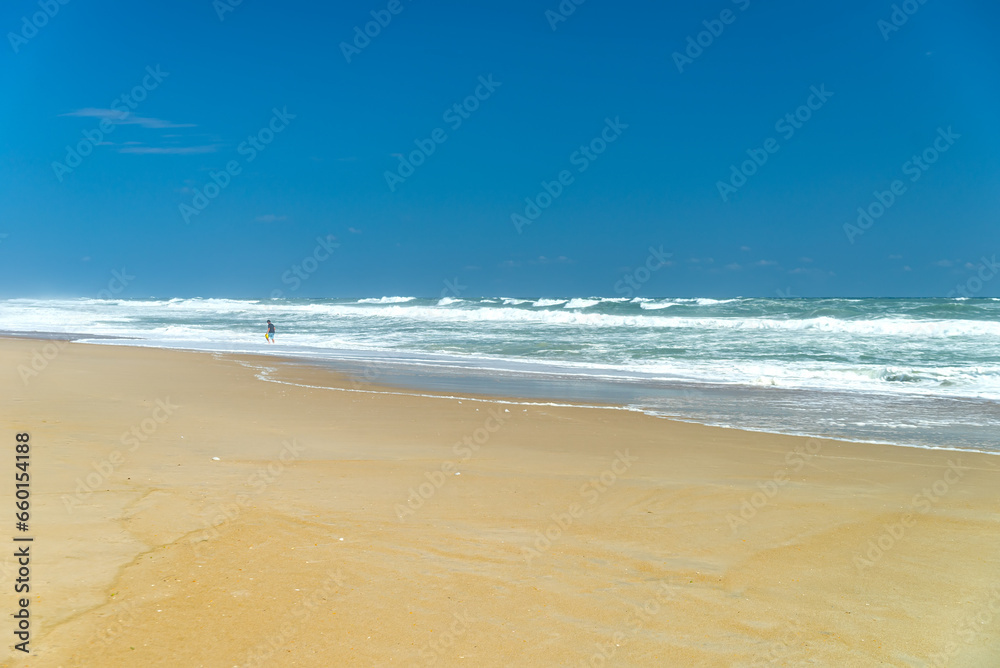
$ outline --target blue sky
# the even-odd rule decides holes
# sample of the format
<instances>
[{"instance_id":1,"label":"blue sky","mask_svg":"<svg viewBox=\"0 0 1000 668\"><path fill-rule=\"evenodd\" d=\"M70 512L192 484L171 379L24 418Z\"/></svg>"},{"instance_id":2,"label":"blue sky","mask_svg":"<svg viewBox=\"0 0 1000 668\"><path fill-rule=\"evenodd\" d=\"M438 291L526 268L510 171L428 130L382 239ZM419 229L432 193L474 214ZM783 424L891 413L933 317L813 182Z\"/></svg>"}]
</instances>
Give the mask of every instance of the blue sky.
<instances>
[{"instance_id":1,"label":"blue sky","mask_svg":"<svg viewBox=\"0 0 1000 668\"><path fill-rule=\"evenodd\" d=\"M128 4L89 0L11 0L0 10L0 125L0 258L6 267L0 296L95 296L111 284L119 296L297 297L406 295L433 296L457 289L465 295L615 296L615 283L648 260L650 245L673 255L641 288L644 296L945 296L1000 251L1000 131L997 127L1000 5L984 0L912 0L893 25L893 3L730 0L684 3L610 2L560 2L437 2L410 0L336 3L186 0ZM545 183L557 194L530 224L514 225ZM399 159L416 151L428 148L411 174ZM999 280L985 282L977 296L1000 296ZM377 17L387 24L345 49ZM859 208L882 214L856 230ZM752 175L731 180L733 165ZM934 164L913 165L927 151ZM295 266L302 280L287 280Z\"/></svg>"}]
</instances>

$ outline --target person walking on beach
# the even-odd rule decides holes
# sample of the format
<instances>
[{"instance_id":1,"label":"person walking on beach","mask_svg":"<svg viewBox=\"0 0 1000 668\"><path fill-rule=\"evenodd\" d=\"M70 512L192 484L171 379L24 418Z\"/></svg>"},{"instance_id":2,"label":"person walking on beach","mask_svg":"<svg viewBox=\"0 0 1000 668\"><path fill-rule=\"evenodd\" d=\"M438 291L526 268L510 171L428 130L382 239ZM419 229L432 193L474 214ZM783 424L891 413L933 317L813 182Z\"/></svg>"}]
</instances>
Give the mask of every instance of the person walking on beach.
<instances>
[{"instance_id":1,"label":"person walking on beach","mask_svg":"<svg viewBox=\"0 0 1000 668\"><path fill-rule=\"evenodd\" d=\"M265 335L266 340L270 343L274 343L275 329L274 325L272 324L270 320L267 320L267 326L268 324L267 332Z\"/></svg>"}]
</instances>

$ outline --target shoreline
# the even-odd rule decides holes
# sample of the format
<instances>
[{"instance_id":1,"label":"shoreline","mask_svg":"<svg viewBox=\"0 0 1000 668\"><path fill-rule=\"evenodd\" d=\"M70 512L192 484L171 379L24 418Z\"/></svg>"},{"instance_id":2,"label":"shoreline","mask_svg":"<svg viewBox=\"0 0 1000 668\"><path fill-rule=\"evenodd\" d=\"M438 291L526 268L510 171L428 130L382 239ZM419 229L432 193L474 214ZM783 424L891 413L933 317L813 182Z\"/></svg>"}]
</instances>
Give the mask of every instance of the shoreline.
<instances>
[{"instance_id":1,"label":"shoreline","mask_svg":"<svg viewBox=\"0 0 1000 668\"><path fill-rule=\"evenodd\" d=\"M937 417L947 414L946 403L977 415L972 405L981 403L982 416L988 412L1000 422L1000 402L974 397L834 390L830 389L764 387L735 383L729 384L677 379L663 380L574 372L573 368L534 361L518 361L510 368L502 368L503 360L493 360L494 367L478 367L463 357L455 357L458 363L447 364L448 354L343 349L329 352L326 357L316 356L316 350L268 353L256 351L165 346L138 338L76 334L0 332L0 338L33 339L26 334L42 334L38 341L57 340L89 345L124 347L219 355L226 357L256 359L261 369L273 364L310 367L349 377L365 376L402 395L427 396L460 396L483 401L505 399L557 406L599 405L619 408L673 421L759 433L933 450L1000 455L1000 446L979 427L966 434L947 429L939 433L931 430L922 442L843 432L845 424L832 430L806 430L801 415L791 428L776 411L801 396L831 402L830 410L846 413L851 407L868 410L864 431L878 422L879 406L892 411L898 420L902 406L909 406L908 413L921 414L932 404ZM749 424L734 424L742 407L762 402L769 406ZM715 402L728 407L719 414L691 409L691 403ZM687 408L677 409L673 404L676 399L686 400ZM959 440L957 445L939 445L941 441ZM881 429L883 435L893 434L898 428ZM928 430L909 425L919 433Z\"/></svg>"},{"instance_id":2,"label":"shoreline","mask_svg":"<svg viewBox=\"0 0 1000 668\"><path fill-rule=\"evenodd\" d=\"M245 358L147 348L67 344L39 375L23 385L15 372L38 342L0 340L0 364L9 374L2 415L9 432L31 429L39 554L33 665L456 665L590 665L599 650L619 665L736 665L817 660L826 665L860 666L930 659L956 642L963 660L987 657L1000 646L1000 623L977 630L974 644L963 640L964 619L989 602L1000 568L995 503L1000 461L981 455L754 433L673 421L619 409L510 404L499 401L373 393L381 388L316 368L284 363L275 374L294 386L259 381ZM358 392L332 392L298 386L333 384Z\"/></svg>"},{"instance_id":3,"label":"shoreline","mask_svg":"<svg viewBox=\"0 0 1000 668\"><path fill-rule=\"evenodd\" d=\"M992 455L1000 455L1000 449L938 445L845 436L841 434L824 434L784 429L737 425L724 421L713 421L682 415L665 415L660 409L611 398L590 402L562 397L526 396L508 392L491 392L480 380L478 392L474 389L464 394L456 394L454 388L434 389L433 382L421 387L418 373L405 374L395 382L382 373L383 393L429 397L451 398L487 402L502 400L517 404L560 407L596 407L637 412L655 418L691 424L764 434L833 440L841 442ZM368 374L370 369L406 367L411 363L403 361L414 353L401 353L399 357L385 356L381 358L325 358L265 353L219 351L123 343L121 347L216 355L224 357L259 360L256 364L247 363L254 369L267 369L269 364L300 366L326 371L349 378ZM38 341L58 340L88 345L113 346L123 337L81 335L38 332L46 336ZM684 394L686 387L697 387L706 394L731 391L761 391L761 388L745 385L728 385L704 383L678 382L673 389ZM782 388L778 391L790 394L820 392L824 390ZM614 376L604 377L581 374L576 380L583 383L593 379L614 380ZM33 339L29 335L21 336L7 332L0 332L0 338ZM898 399L894 394L868 394L858 392L860 399L868 396ZM949 397L915 395L917 399L945 400ZM553 371L526 371L541 377L553 375ZM958 396L955 400L989 402L989 400ZM483 369L471 368L471 372L480 372L483 377L488 376ZM317 389L339 390L346 388L316 386ZM362 355L372 351L346 351ZM464 378L474 378L477 373L472 373ZM267 382L279 382L265 378L261 379ZM94 344L85 339L95 339ZM763 389L768 393L776 390Z\"/></svg>"},{"instance_id":4,"label":"shoreline","mask_svg":"<svg viewBox=\"0 0 1000 668\"><path fill-rule=\"evenodd\" d=\"M784 431L772 431L721 424L714 424L673 416L659 414L654 411L635 406L612 403L603 404L561 403L554 400L549 402L499 395L477 394L460 395L433 393L426 393L422 388L401 386L393 389L359 389L333 386L305 385L290 383L258 376L262 381L291 385L309 389L394 395L515 405L628 411L667 421L752 433L834 441L846 443L874 445L1000 456L1000 451L982 450L944 446L931 446L907 443L853 439L841 437ZM316 369L327 369L324 364L298 358L277 358L280 364L301 365ZM267 365L262 362L257 366L248 362L247 366L256 370L267 370ZM235 358L251 357L243 353L231 355ZM252 357L262 359L276 359L261 355ZM230 355L226 353L214 353L223 356Z\"/></svg>"}]
</instances>

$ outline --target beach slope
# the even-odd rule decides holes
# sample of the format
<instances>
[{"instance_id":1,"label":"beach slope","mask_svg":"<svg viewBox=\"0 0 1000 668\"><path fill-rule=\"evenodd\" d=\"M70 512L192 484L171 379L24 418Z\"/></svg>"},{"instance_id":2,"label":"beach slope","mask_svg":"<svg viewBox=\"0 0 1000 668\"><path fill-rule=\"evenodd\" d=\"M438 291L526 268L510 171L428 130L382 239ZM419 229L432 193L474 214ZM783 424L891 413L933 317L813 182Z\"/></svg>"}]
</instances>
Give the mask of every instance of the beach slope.
<instances>
[{"instance_id":1,"label":"beach slope","mask_svg":"<svg viewBox=\"0 0 1000 668\"><path fill-rule=\"evenodd\" d=\"M31 438L31 655L3 646L3 665L58 666L671 666L798 665L995 666L1000 646L1000 456L851 443L754 433L674 422L614 408L547 407L527 402L430 397L363 384L329 372L268 359L2 338L0 368L6 376L0 406L8 470L0 494L14 536L14 434L27 431ZM11 549L0 561L9 587L19 567ZM16 597L9 589L2 606L9 640Z\"/></svg>"}]
</instances>

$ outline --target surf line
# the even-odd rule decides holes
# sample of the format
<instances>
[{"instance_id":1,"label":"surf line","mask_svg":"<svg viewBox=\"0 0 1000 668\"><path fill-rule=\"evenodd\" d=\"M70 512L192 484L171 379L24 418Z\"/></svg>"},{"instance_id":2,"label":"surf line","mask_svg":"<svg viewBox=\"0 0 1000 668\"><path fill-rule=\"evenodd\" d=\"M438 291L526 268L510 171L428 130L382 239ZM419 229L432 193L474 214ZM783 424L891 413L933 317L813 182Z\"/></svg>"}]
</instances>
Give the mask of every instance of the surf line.
<instances>
[{"instance_id":1,"label":"surf line","mask_svg":"<svg viewBox=\"0 0 1000 668\"><path fill-rule=\"evenodd\" d=\"M881 445L912 448L924 450L962 452L1000 456L1000 451L994 451L942 446L931 446L870 440L858 440L832 436L795 432L780 432L748 427L735 427L725 424L699 421L681 416L665 415L654 410L635 406L599 405L545 402L514 401L507 399L490 399L453 395L441 395L410 392L361 389L311 385L279 380L268 377L269 373L277 371L277 368L254 365L240 360L233 360L240 365L258 372L256 376L259 380L303 388L347 392L454 400L515 406L524 406L616 410L642 414L650 417L709 427L798 438L814 438L843 443Z\"/></svg>"},{"instance_id":2,"label":"surf line","mask_svg":"<svg viewBox=\"0 0 1000 668\"><path fill-rule=\"evenodd\" d=\"M641 413L645 411L627 406L575 404L565 403L516 401L501 399L491 399L454 395L429 394L413 392L361 389L325 386L319 386L273 379L267 375L278 370L274 367L257 366L240 360L233 360L247 368L257 371L256 377L263 381L310 389L316 389L347 392L441 399L445 399L494 404L517 406L524 406L618 410Z\"/></svg>"}]
</instances>

